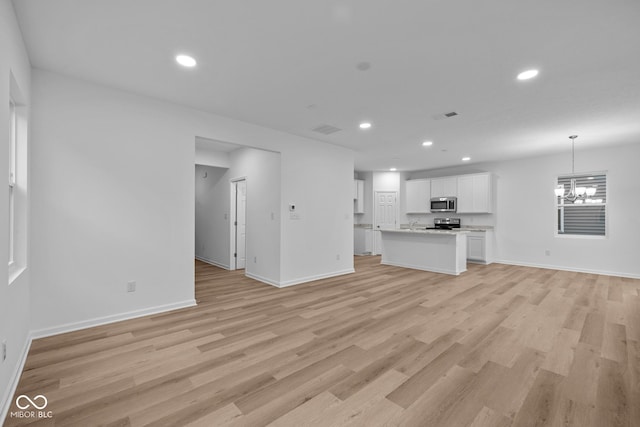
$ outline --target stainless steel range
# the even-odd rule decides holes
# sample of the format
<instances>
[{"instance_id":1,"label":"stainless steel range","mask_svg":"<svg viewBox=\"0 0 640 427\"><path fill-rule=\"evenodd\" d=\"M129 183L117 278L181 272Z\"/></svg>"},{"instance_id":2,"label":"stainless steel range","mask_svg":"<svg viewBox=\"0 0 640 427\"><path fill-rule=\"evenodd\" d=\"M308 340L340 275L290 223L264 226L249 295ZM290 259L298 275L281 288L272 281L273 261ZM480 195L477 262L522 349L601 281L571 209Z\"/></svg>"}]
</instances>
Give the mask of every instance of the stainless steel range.
<instances>
[{"instance_id":1,"label":"stainless steel range","mask_svg":"<svg viewBox=\"0 0 640 427\"><path fill-rule=\"evenodd\" d=\"M459 229L461 226L461 222L460 218L434 218L434 227L426 227L426 229L435 229L448 230Z\"/></svg>"}]
</instances>

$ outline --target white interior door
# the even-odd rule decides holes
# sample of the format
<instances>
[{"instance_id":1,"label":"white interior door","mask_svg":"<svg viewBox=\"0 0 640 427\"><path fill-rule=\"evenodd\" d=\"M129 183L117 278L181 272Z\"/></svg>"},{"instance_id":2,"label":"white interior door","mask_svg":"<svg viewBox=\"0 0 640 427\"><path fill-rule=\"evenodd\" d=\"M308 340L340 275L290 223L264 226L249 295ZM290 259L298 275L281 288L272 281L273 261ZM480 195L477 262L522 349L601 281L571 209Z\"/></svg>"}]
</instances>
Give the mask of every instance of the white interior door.
<instances>
[{"instance_id":1,"label":"white interior door","mask_svg":"<svg viewBox=\"0 0 640 427\"><path fill-rule=\"evenodd\" d=\"M244 269L246 264L246 180L235 181L236 204L235 233L235 269Z\"/></svg>"},{"instance_id":2,"label":"white interior door","mask_svg":"<svg viewBox=\"0 0 640 427\"><path fill-rule=\"evenodd\" d=\"M398 216L397 205L397 192L393 191L376 191L375 194L374 221L374 250L375 254L381 254L382 250L381 229L394 229L398 227L397 220Z\"/></svg>"}]
</instances>

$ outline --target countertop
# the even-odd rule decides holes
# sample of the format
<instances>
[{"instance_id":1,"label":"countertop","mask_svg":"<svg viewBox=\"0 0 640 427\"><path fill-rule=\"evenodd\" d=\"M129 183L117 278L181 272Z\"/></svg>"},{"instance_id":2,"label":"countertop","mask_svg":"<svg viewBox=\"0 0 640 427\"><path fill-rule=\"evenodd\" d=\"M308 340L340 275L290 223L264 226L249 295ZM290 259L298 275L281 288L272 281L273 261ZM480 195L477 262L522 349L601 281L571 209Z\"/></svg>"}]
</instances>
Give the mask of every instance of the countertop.
<instances>
[{"instance_id":1,"label":"countertop","mask_svg":"<svg viewBox=\"0 0 640 427\"><path fill-rule=\"evenodd\" d=\"M475 232L480 232L493 231L494 227L493 226L477 225L472 225L468 226L463 226L457 230ZM426 227L434 227L434 224L416 224L413 228L418 230L423 229ZM399 229L411 229L410 224L401 224Z\"/></svg>"},{"instance_id":2,"label":"countertop","mask_svg":"<svg viewBox=\"0 0 640 427\"><path fill-rule=\"evenodd\" d=\"M424 229L382 229L379 231L387 232L409 234L425 234L448 235L452 235L467 234L471 231L465 229L451 230L446 230Z\"/></svg>"},{"instance_id":3,"label":"countertop","mask_svg":"<svg viewBox=\"0 0 640 427\"><path fill-rule=\"evenodd\" d=\"M354 224L354 228L371 229L373 228L372 224Z\"/></svg>"}]
</instances>

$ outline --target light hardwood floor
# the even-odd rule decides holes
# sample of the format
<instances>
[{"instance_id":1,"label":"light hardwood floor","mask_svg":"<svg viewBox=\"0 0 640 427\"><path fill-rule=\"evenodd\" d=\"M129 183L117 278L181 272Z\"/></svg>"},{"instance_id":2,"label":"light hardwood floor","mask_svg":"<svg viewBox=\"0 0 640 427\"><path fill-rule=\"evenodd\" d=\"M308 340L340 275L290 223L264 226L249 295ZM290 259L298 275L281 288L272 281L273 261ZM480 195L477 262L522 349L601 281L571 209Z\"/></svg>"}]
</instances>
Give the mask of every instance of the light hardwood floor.
<instances>
[{"instance_id":1,"label":"light hardwood floor","mask_svg":"<svg viewBox=\"0 0 640 427\"><path fill-rule=\"evenodd\" d=\"M33 425L88 426L92 425L237 426L441 426L445 427L570 426L589 427L640 426L640 280L504 265L470 265L469 272L457 277L379 265L380 257L356 257L356 273L279 290L243 277L243 272L229 272L196 261L196 307L103 326L34 341L16 395L46 395L52 416ZM7 417L6 426L22 425L30 422Z\"/></svg>"}]
</instances>

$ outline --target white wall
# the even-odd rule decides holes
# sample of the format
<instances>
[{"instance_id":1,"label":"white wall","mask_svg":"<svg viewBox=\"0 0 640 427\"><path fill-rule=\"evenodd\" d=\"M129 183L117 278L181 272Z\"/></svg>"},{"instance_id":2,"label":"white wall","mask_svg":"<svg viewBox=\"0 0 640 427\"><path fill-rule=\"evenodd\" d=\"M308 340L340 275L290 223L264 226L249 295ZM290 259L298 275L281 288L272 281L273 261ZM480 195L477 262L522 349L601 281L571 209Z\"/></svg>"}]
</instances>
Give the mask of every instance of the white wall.
<instances>
[{"instance_id":1,"label":"white wall","mask_svg":"<svg viewBox=\"0 0 640 427\"><path fill-rule=\"evenodd\" d=\"M202 143L196 143L195 160L196 164L211 166L222 168L230 168L229 152L222 152L201 147Z\"/></svg>"},{"instance_id":2,"label":"white wall","mask_svg":"<svg viewBox=\"0 0 640 427\"><path fill-rule=\"evenodd\" d=\"M27 252L27 268L11 285L7 285L8 235L9 226L8 211L8 186L3 186L0 199L0 242L5 243L0 245L0 294L0 342L7 341L7 359L0 363L0 424L6 414L14 389L19 377L23 358L29 342L30 316L31 311L29 302L31 263ZM30 65L11 2L6 0L0 0L0 176L7 177L9 161L9 122L10 76L14 78L26 103L27 117L30 103Z\"/></svg>"},{"instance_id":3,"label":"white wall","mask_svg":"<svg viewBox=\"0 0 640 427\"><path fill-rule=\"evenodd\" d=\"M373 172L373 182L372 186L374 191L400 191L400 172Z\"/></svg>"},{"instance_id":4,"label":"white wall","mask_svg":"<svg viewBox=\"0 0 640 427\"><path fill-rule=\"evenodd\" d=\"M279 208L284 211L288 200L298 201L306 214L296 223L281 215L278 236L268 235L280 249L257 259L270 266L270 256L276 257L278 284L300 282L318 276L339 274L352 269L352 202L353 154L350 150L85 82L36 69L33 74L33 249L33 328L43 334L193 302L193 272L195 216L194 141L196 136L281 152L280 190L282 195ZM128 280L138 281L137 293L125 293ZM335 253L349 254L336 263Z\"/></svg>"},{"instance_id":5,"label":"white wall","mask_svg":"<svg viewBox=\"0 0 640 427\"><path fill-rule=\"evenodd\" d=\"M353 272L353 153L336 146L323 144L306 147L294 146L287 150L281 150L282 168L282 229L281 286L342 274ZM298 219L292 219L287 206L295 203Z\"/></svg>"},{"instance_id":6,"label":"white wall","mask_svg":"<svg viewBox=\"0 0 640 427\"><path fill-rule=\"evenodd\" d=\"M549 156L495 164L492 168L497 176L498 197L497 201L496 234L497 258L509 263L527 264L634 277L640 277L640 197L640 170L637 163L640 158L640 143L597 150L582 151L577 146L576 157L576 171L607 171L608 214L607 239L555 237L555 198L552 191L557 176L570 172L570 156ZM547 249L551 251L551 256L544 256Z\"/></svg>"},{"instance_id":7,"label":"white wall","mask_svg":"<svg viewBox=\"0 0 640 427\"><path fill-rule=\"evenodd\" d=\"M234 211L230 208L232 202L231 181L245 178L247 187L246 224L246 261L245 273L249 276L265 282L280 286L280 172L281 166L280 153L244 147L228 153L229 168L225 169L196 165L196 223L195 227L196 257L202 260L227 269L232 268L231 250L230 221ZM206 171L207 177L202 177ZM201 150L197 147L196 152Z\"/></svg>"},{"instance_id":8,"label":"white wall","mask_svg":"<svg viewBox=\"0 0 640 427\"><path fill-rule=\"evenodd\" d=\"M145 99L34 69L33 76L32 213L33 261L32 292L33 326L37 334L46 334L97 322L177 305L194 303L193 275L194 227L194 134L171 124L179 113L157 101ZM127 281L137 281L137 292L126 293Z\"/></svg>"},{"instance_id":9,"label":"white wall","mask_svg":"<svg viewBox=\"0 0 640 427\"><path fill-rule=\"evenodd\" d=\"M275 285L280 285L281 279L281 266L280 257L281 235L280 178L281 161L279 153L249 148L241 148L230 153L230 159L231 167L229 173L229 179L234 180L242 178L246 179L246 259L245 274L256 279Z\"/></svg>"},{"instance_id":10,"label":"white wall","mask_svg":"<svg viewBox=\"0 0 640 427\"><path fill-rule=\"evenodd\" d=\"M608 202L608 235L606 239L595 238L555 237L555 199L553 190L557 176L570 172L571 163L570 150L564 155L546 156L502 162L496 162L445 169L410 173L411 179L464 174L485 171L494 172L496 181L496 208L493 214L460 215L464 224L485 225L495 225L496 258L502 262L634 277L640 277L640 196L640 170L637 164L640 157L640 143L593 150L582 150L576 146L576 170L586 172L607 171ZM416 216L424 221L432 221L434 215ZM552 253L548 256L544 255L546 250Z\"/></svg>"},{"instance_id":11,"label":"white wall","mask_svg":"<svg viewBox=\"0 0 640 427\"><path fill-rule=\"evenodd\" d=\"M230 269L230 181L228 168L223 168L200 165L195 165L195 256L199 259L226 269Z\"/></svg>"}]
</instances>

